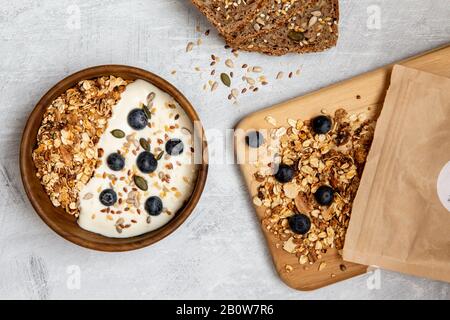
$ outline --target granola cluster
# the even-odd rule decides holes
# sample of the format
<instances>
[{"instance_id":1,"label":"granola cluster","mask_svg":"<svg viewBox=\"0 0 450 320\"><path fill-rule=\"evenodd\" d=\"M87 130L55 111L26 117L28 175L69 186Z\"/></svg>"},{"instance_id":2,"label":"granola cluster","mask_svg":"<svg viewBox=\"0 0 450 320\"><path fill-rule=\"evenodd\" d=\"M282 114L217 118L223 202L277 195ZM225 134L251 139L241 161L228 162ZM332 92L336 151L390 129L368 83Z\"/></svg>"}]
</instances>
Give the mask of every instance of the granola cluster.
<instances>
[{"instance_id":1,"label":"granola cluster","mask_svg":"<svg viewBox=\"0 0 450 320\"><path fill-rule=\"evenodd\" d=\"M338 109L333 118L333 128L328 134L315 134L312 130L310 121L288 119L289 127L274 129L271 134L271 139L278 139L279 147L274 163L282 163L296 167L295 178L289 183L283 184L277 181L273 175L276 165L270 164L272 168L272 173L268 173L266 169L258 170L255 174L255 179L260 183L257 195L253 198L254 205L265 208L265 215L262 221L263 226L281 241L284 250L297 256L300 264L313 264L325 254L327 249L334 248L340 251L343 247L352 207L352 203L355 197L370 146L373 138L375 121L366 119L365 114L348 114L344 109ZM296 234L290 230L288 218L298 213L306 214L311 219L311 228L308 233L304 235ZM329 206L320 206L314 198L314 194L321 185L331 186L335 191L334 202ZM266 120L274 124L274 119L270 117ZM318 269L325 267L322 262Z\"/></svg>"},{"instance_id":2,"label":"granola cluster","mask_svg":"<svg viewBox=\"0 0 450 320\"><path fill-rule=\"evenodd\" d=\"M63 208L72 215L78 216L78 194L82 187L89 181L99 161L99 154L96 145L100 137L107 127L107 121L111 115L112 107L120 100L120 96L129 82L113 76L108 76L90 80L85 80L80 82L74 87L68 90L52 102L45 112L37 137L37 146L32 155L37 171L36 175L41 181L54 206Z\"/></svg>"}]
</instances>

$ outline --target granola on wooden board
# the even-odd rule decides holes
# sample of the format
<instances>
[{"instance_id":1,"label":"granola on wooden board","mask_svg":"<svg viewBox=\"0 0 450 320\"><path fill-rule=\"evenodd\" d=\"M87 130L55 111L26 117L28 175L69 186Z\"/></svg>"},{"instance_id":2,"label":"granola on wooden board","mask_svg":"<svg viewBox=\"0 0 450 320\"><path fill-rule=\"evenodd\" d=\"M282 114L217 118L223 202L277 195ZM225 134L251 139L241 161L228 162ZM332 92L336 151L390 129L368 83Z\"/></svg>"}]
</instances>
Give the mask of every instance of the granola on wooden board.
<instances>
[{"instance_id":1,"label":"granola on wooden board","mask_svg":"<svg viewBox=\"0 0 450 320\"><path fill-rule=\"evenodd\" d=\"M256 165L255 180L260 183L253 201L255 205L264 209L265 213L262 222L263 227L281 241L282 249L297 256L300 264L312 264L321 259L328 249L334 248L340 251L343 247L352 207L352 203L355 197L374 134L375 121L366 118L366 114L349 114L343 109L338 109L333 116L326 116L330 121L330 126L326 133L316 133L313 128L312 120L287 119L288 127L275 128L270 131L270 140L277 141L278 148L273 163L264 164L260 163ZM328 195L332 201L320 204L322 200L317 194L326 195L328 190L333 190ZM265 120L272 125L277 126L276 120L269 116ZM299 228L299 222L305 232L294 232L295 228ZM320 264L319 269L324 269L324 265ZM270 148L274 145L268 142ZM278 173L283 168L284 172Z\"/></svg>"}]
</instances>

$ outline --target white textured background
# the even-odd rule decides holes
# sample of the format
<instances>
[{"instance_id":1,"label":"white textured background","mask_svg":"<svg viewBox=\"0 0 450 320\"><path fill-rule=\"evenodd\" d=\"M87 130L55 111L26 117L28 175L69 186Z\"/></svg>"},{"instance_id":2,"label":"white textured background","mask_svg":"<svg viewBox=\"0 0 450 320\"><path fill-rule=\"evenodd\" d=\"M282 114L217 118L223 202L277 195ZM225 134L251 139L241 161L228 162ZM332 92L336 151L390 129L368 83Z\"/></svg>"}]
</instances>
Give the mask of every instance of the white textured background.
<instances>
[{"instance_id":1,"label":"white textured background","mask_svg":"<svg viewBox=\"0 0 450 320\"><path fill-rule=\"evenodd\" d=\"M303 76L270 83L256 94L244 96L235 107L229 103L225 92L205 93L200 89L208 78L206 71L202 77L193 67L207 68L211 52L224 59L226 55L222 42L214 32L189 54L185 53L186 43L200 37L194 30L198 23L204 30L210 26L186 0L108 0L100 1L0 0L0 298L54 299L67 298L256 298L283 299L336 298L385 299L396 298L419 299L450 299L450 285L385 271L381 271L381 288L371 291L367 285L368 274L309 293L297 292L286 287L276 276L237 167L233 165L212 165L205 192L195 212L176 233L155 245L135 252L115 254L99 253L78 247L57 236L36 215L24 194L18 168L18 150L21 133L28 115L39 98L55 83L69 74L89 66L112 63L133 65L155 72L168 79L184 93L197 109L207 129L217 128L223 131L234 126L239 119L252 112L375 68L450 42L450 0L367 0L341 1L341 36L338 48L322 54L273 58L252 54L240 54L237 64L245 63L262 66L270 79L280 70L294 71L301 65ZM72 291L66 286L69 265L79 265L81 272L81 289ZM381 30L374 30L367 27L369 5L378 5L381 10ZM80 10L80 29L73 28L69 18L76 13L76 7ZM172 69L179 70L175 77L169 73ZM217 140L210 144L221 145Z\"/></svg>"}]
</instances>

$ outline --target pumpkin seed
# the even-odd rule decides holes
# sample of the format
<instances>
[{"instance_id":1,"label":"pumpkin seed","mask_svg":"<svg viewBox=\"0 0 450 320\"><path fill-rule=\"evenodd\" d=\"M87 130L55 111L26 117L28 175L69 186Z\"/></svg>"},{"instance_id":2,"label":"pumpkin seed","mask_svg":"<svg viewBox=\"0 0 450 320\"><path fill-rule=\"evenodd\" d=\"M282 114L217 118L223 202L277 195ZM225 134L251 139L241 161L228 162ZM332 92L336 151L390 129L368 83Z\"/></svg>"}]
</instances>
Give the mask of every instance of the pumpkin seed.
<instances>
[{"instance_id":1,"label":"pumpkin seed","mask_svg":"<svg viewBox=\"0 0 450 320\"><path fill-rule=\"evenodd\" d=\"M149 109L146 105L142 105L144 106L142 107L144 112L150 121L151 117L151 113Z\"/></svg>"},{"instance_id":2,"label":"pumpkin seed","mask_svg":"<svg viewBox=\"0 0 450 320\"><path fill-rule=\"evenodd\" d=\"M144 191L146 191L148 190L148 186L147 181L143 178L139 176L135 175L133 179L134 181L134 182L138 188Z\"/></svg>"},{"instance_id":3,"label":"pumpkin seed","mask_svg":"<svg viewBox=\"0 0 450 320\"><path fill-rule=\"evenodd\" d=\"M222 73L220 77L222 82L225 86L230 87L231 85L231 80L228 74L224 73Z\"/></svg>"},{"instance_id":4,"label":"pumpkin seed","mask_svg":"<svg viewBox=\"0 0 450 320\"><path fill-rule=\"evenodd\" d=\"M111 134L116 138L120 139L125 137L125 133L121 130L119 129L115 129L111 131Z\"/></svg>"},{"instance_id":5,"label":"pumpkin seed","mask_svg":"<svg viewBox=\"0 0 450 320\"><path fill-rule=\"evenodd\" d=\"M150 151L150 146L147 140L148 139L142 138L140 138L139 142L141 147L146 151Z\"/></svg>"},{"instance_id":6,"label":"pumpkin seed","mask_svg":"<svg viewBox=\"0 0 450 320\"><path fill-rule=\"evenodd\" d=\"M299 32L292 30L288 32L288 38L292 40L293 41L299 42L304 40L304 34L301 32Z\"/></svg>"},{"instance_id":7,"label":"pumpkin seed","mask_svg":"<svg viewBox=\"0 0 450 320\"><path fill-rule=\"evenodd\" d=\"M162 151L156 156L156 160L158 160L159 161L162 157L164 153L164 151Z\"/></svg>"}]
</instances>

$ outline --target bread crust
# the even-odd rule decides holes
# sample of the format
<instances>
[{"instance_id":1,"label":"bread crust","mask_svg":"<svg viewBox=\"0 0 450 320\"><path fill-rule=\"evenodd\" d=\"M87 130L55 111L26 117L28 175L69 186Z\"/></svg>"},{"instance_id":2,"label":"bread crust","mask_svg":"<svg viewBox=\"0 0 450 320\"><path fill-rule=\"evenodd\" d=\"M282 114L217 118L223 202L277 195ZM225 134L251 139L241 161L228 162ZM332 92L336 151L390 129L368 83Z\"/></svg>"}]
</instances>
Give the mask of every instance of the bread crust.
<instances>
[{"instance_id":1,"label":"bread crust","mask_svg":"<svg viewBox=\"0 0 450 320\"><path fill-rule=\"evenodd\" d=\"M238 20L230 19L227 21L223 16L222 12L224 12L224 4L226 0L190 0L207 18L215 27L224 38L226 39L230 38L231 34L236 33L240 30L254 18L258 11L268 0L252 0L251 4L246 4L247 8L243 18ZM209 2L210 6L213 2L220 6L220 10L216 10L216 13L208 4Z\"/></svg>"}]
</instances>

